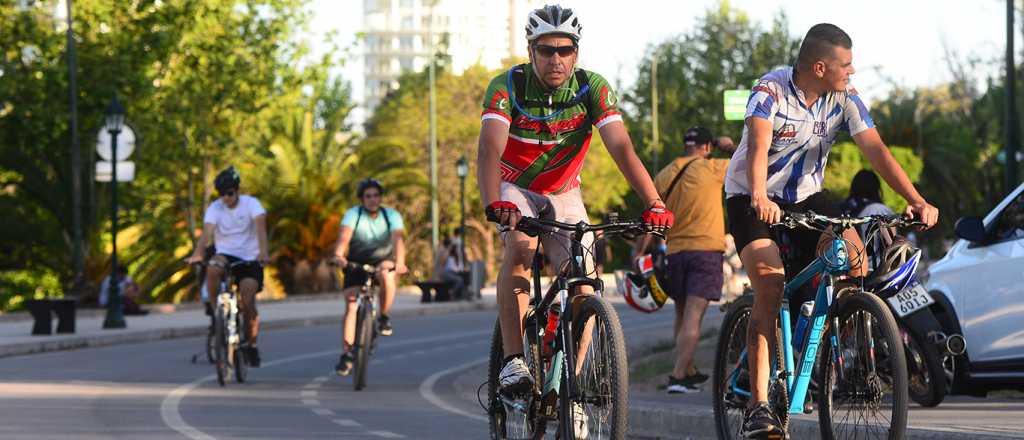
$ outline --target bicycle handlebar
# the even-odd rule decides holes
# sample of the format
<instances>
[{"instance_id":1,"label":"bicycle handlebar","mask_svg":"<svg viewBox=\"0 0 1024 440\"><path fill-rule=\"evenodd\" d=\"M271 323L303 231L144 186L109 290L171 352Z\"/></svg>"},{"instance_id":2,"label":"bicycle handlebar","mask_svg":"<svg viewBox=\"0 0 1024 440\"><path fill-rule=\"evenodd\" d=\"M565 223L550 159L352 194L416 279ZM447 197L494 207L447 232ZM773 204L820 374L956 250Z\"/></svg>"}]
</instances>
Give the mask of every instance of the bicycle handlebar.
<instances>
[{"instance_id":1,"label":"bicycle handlebar","mask_svg":"<svg viewBox=\"0 0 1024 440\"><path fill-rule=\"evenodd\" d=\"M662 233L648 230L646 224L641 221L616 221L592 225L582 221L575 224L523 216L517 224L516 229L531 237L535 237L545 232L545 228L580 233L603 231L607 234L617 234L627 236L636 236L649 233L664 237Z\"/></svg>"},{"instance_id":2,"label":"bicycle handlebar","mask_svg":"<svg viewBox=\"0 0 1024 440\"><path fill-rule=\"evenodd\" d=\"M922 226L926 226L924 222L902 215L876 215L861 217L831 217L817 214L812 211L804 213L784 211L780 223L771 224L771 226L780 226L792 229L799 227L815 230L822 230L829 226L838 226L842 229L847 229L854 226L871 223L876 223L880 226L902 228Z\"/></svg>"}]
</instances>

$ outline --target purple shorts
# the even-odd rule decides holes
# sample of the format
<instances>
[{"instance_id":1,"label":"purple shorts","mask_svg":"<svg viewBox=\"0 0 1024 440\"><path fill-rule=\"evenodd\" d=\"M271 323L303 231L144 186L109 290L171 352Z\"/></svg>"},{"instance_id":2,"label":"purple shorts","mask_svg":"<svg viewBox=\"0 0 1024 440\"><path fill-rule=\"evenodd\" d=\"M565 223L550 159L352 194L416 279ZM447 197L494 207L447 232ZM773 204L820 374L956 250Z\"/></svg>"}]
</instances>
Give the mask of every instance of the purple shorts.
<instances>
[{"instance_id":1,"label":"purple shorts","mask_svg":"<svg viewBox=\"0 0 1024 440\"><path fill-rule=\"evenodd\" d=\"M711 302L721 299L724 279L723 270L724 253L716 251L682 251L668 255L665 278L666 284L662 286L673 300L678 302L684 301L687 295L704 298Z\"/></svg>"}]
</instances>

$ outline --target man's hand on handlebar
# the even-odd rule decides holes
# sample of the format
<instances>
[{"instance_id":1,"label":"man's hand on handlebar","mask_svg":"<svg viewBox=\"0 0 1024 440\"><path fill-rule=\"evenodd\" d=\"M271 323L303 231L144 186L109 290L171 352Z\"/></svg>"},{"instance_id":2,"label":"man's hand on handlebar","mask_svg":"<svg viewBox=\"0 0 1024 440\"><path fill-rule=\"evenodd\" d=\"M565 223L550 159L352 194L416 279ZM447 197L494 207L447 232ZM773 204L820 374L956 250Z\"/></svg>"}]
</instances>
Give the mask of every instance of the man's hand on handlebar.
<instances>
[{"instance_id":1,"label":"man's hand on handlebar","mask_svg":"<svg viewBox=\"0 0 1024 440\"><path fill-rule=\"evenodd\" d=\"M938 220L939 210L924 200L923 199L914 203L909 203L906 209L905 214L922 222L926 225L926 229L930 228L936 224Z\"/></svg>"},{"instance_id":2,"label":"man's hand on handlebar","mask_svg":"<svg viewBox=\"0 0 1024 440\"><path fill-rule=\"evenodd\" d=\"M521 210L512 202L499 200L492 203L486 207L485 212L488 220L499 224L503 226L508 226L514 229L522 217Z\"/></svg>"}]
</instances>

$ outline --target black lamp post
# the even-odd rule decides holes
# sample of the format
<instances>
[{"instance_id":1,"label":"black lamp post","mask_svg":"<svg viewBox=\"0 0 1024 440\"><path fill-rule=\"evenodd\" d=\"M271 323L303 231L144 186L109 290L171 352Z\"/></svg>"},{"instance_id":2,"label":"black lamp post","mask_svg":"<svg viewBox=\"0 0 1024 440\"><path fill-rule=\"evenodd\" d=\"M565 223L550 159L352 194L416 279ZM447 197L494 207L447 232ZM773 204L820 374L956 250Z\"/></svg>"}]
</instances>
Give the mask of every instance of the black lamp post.
<instances>
[{"instance_id":1,"label":"black lamp post","mask_svg":"<svg viewBox=\"0 0 1024 440\"><path fill-rule=\"evenodd\" d=\"M456 173L460 180L460 231L459 258L463 266L463 270L466 270L466 265L465 242L466 237L465 224L465 180L469 170L468 163L465 156L461 156L456 163Z\"/></svg>"},{"instance_id":2,"label":"black lamp post","mask_svg":"<svg viewBox=\"0 0 1024 440\"><path fill-rule=\"evenodd\" d=\"M126 327L122 309L122 302L120 294L117 255L117 245L116 240L118 227L117 170L118 159L117 150L117 137L123 127L125 116L125 110L115 95L106 110L105 128L111 135L111 238L112 245L111 266L106 316L103 325L103 329L120 328Z\"/></svg>"}]
</instances>

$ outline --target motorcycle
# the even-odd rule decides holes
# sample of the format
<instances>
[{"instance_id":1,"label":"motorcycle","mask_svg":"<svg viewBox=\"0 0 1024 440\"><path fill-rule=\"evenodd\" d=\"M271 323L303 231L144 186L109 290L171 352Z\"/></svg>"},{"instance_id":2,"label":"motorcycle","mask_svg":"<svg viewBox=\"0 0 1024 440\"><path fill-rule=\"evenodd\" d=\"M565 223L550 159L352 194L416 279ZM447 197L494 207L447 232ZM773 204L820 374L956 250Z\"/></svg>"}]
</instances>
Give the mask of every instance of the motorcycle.
<instances>
[{"instance_id":1,"label":"motorcycle","mask_svg":"<svg viewBox=\"0 0 1024 440\"><path fill-rule=\"evenodd\" d=\"M909 397L923 407L934 407L940 404L950 389L955 375L954 358L966 352L966 341L961 334L947 334L933 311L935 300L918 281L916 273L921 257L921 250L895 235L889 228L881 227L867 233L868 240L877 240L875 249L883 250L872 256L873 270L864 281L865 288L885 300L897 322L903 338L907 361L909 384Z\"/></svg>"}]
</instances>

